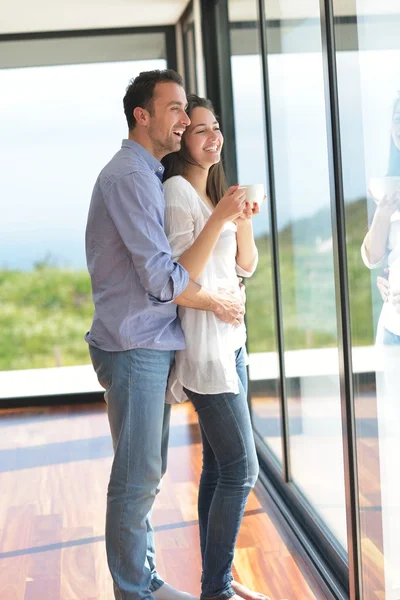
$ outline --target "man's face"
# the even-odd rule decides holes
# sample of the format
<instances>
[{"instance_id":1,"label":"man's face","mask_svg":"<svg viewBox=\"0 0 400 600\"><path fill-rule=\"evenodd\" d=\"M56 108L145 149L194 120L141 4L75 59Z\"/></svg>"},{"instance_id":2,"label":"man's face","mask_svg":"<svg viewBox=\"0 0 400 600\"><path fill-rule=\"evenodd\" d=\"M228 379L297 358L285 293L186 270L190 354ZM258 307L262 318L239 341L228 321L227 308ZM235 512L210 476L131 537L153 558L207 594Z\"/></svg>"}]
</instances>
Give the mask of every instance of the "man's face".
<instances>
[{"instance_id":1,"label":"man's face","mask_svg":"<svg viewBox=\"0 0 400 600\"><path fill-rule=\"evenodd\" d=\"M154 155L160 160L166 155L180 150L182 136L187 126L190 125L190 120L185 111L187 101L184 89L178 84L170 82L156 84L153 99L151 112L149 119L148 133L152 143Z\"/></svg>"}]
</instances>

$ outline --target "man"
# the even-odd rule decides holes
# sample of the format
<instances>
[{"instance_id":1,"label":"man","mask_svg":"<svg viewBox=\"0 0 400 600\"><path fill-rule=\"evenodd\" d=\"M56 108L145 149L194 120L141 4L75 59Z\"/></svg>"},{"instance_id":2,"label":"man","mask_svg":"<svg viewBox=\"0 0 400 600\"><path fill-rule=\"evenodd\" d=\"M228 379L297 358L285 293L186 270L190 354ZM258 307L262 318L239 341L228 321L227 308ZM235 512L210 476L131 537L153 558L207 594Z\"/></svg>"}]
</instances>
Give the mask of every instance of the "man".
<instances>
[{"instance_id":1,"label":"man","mask_svg":"<svg viewBox=\"0 0 400 600\"><path fill-rule=\"evenodd\" d=\"M92 361L100 382L104 388L114 449L114 456L107 496L106 541L108 563L114 582L115 599L120 600L176 600L189 596L166 585L156 572L153 530L150 525L149 516L160 481L166 467L170 406L164 403L169 370L173 362L175 350L184 348L184 338L177 315L176 304L212 311L223 321L235 324L242 323L244 310L243 303L230 294L211 293L188 279L188 274L180 264L172 262L168 243L164 231L164 203L162 183L163 168L159 161L167 154L179 150L182 136L190 121L185 112L186 97L181 78L174 70L142 72L128 87L124 99L124 108L130 135L117 153L100 173L93 191L86 232L86 249L95 309L92 327L86 336ZM236 214L243 200L236 188L232 188L232 215Z\"/></svg>"}]
</instances>

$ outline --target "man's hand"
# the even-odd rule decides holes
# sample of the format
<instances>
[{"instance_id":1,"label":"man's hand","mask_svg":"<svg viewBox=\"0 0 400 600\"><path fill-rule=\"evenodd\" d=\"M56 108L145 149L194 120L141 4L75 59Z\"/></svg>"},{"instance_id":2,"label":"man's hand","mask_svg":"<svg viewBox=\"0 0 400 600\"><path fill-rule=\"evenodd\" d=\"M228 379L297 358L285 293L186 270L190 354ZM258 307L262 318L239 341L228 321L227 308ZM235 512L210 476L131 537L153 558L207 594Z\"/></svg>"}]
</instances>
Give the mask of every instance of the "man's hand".
<instances>
[{"instance_id":1,"label":"man's hand","mask_svg":"<svg viewBox=\"0 0 400 600\"><path fill-rule=\"evenodd\" d=\"M237 326L241 325L244 321L245 307L242 295L234 294L228 291L213 293L212 300L212 307L211 309L214 313L221 321Z\"/></svg>"},{"instance_id":2,"label":"man's hand","mask_svg":"<svg viewBox=\"0 0 400 600\"><path fill-rule=\"evenodd\" d=\"M246 289L244 284L242 283L243 279L244 278L239 277L239 289L241 298L245 307L246 304Z\"/></svg>"}]
</instances>

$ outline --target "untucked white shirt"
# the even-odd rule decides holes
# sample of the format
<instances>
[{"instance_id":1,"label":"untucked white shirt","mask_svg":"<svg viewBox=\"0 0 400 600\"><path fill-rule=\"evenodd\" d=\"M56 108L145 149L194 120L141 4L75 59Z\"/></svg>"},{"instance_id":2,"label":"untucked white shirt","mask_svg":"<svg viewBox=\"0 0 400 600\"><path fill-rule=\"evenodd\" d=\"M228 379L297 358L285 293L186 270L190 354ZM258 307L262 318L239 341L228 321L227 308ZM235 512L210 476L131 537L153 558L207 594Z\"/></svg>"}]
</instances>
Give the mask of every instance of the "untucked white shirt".
<instances>
[{"instance_id":1,"label":"untucked white shirt","mask_svg":"<svg viewBox=\"0 0 400 600\"><path fill-rule=\"evenodd\" d=\"M167 402L173 403L187 400L183 387L201 394L216 394L229 392L237 394L239 390L235 351L244 346L246 339L246 331L244 323L238 327L222 322L212 312L183 307L179 307L178 311L186 341L186 349L175 353L175 363L170 375L167 394ZM210 208L205 204L191 184L180 176L175 176L164 182L165 207L165 229L171 248L173 261L177 261L184 252L191 246L202 230L211 214ZM254 272L257 261L252 272L247 272L236 264L237 245L236 234L237 228L234 223L226 223L223 228L210 258L203 272L196 282L211 291L227 290L240 295L238 277L249 277Z\"/></svg>"},{"instance_id":2,"label":"untucked white shirt","mask_svg":"<svg viewBox=\"0 0 400 600\"><path fill-rule=\"evenodd\" d=\"M368 258L364 242L361 248L361 253L364 264L370 269L378 268L388 266L389 268L389 282L391 289L400 289L400 211L397 210L391 217L391 221L386 252L380 261L376 263L371 263ZM397 311L389 296L388 301L384 303L382 309L379 320L378 333L382 326L396 335L400 335L400 315Z\"/></svg>"}]
</instances>

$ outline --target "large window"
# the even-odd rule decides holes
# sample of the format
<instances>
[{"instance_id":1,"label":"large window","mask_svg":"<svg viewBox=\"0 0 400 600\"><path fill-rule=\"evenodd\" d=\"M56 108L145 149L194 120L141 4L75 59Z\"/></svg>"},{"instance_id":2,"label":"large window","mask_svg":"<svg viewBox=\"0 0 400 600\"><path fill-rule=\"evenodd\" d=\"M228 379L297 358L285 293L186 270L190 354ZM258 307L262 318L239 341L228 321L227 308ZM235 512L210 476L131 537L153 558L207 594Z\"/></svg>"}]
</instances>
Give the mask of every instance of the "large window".
<instances>
[{"instance_id":1,"label":"large window","mask_svg":"<svg viewBox=\"0 0 400 600\"><path fill-rule=\"evenodd\" d=\"M84 233L91 192L98 173L118 149L127 132L122 100L128 81L142 70L166 67L164 33L155 33L148 36L142 34L65 39L56 44L54 40L34 40L27 42L3 42L0 76L0 130L0 158L3 169L2 197L6 207L2 219L0 284L0 397L27 396L86 391L97 388L91 367L83 368L90 360L83 336L90 327L93 309L84 252Z\"/></svg>"},{"instance_id":2,"label":"large window","mask_svg":"<svg viewBox=\"0 0 400 600\"><path fill-rule=\"evenodd\" d=\"M278 245L280 290L272 289L272 245L268 201L253 223L260 255L260 263L255 275L247 283L248 307L247 311L253 415L254 425L275 457L282 461L282 410L278 385L278 359L275 320L274 295L281 295L283 347L288 432L286 464L290 485L295 487L313 512L322 529L346 550L346 521L335 293L322 52L318 0L294 7L292 0L281 0L278 11L289 18L272 22L269 14L265 15L268 47L269 98L272 134L271 147L274 168L270 176L273 181ZM268 183L261 56L258 34L257 2L250 1L231 6L232 69L239 181L245 183ZM296 18L301 7L302 19Z\"/></svg>"},{"instance_id":3,"label":"large window","mask_svg":"<svg viewBox=\"0 0 400 600\"><path fill-rule=\"evenodd\" d=\"M296 19L287 24L283 20L275 32L275 46L268 47L268 61L275 191L280 263L284 357L289 423L289 451L292 481L312 506L316 514L335 536L343 547L347 546L342 433L338 360L334 270L325 107L323 62L318 0L296 4L297 11L303 3L302 19ZM290 15L293 4L292 0L279 0L281 14Z\"/></svg>"},{"instance_id":4,"label":"large window","mask_svg":"<svg viewBox=\"0 0 400 600\"><path fill-rule=\"evenodd\" d=\"M400 229L400 9L394 0L378 5L367 0L333 0L323 3L318 0L282 0L272 3L253 0L229 1L238 179L242 183L265 183L270 196L254 224L261 263L255 276L247 283L250 368L254 427L266 444L259 446L270 476L297 512L326 549L345 586L344 568L349 565L350 598L400 600L400 525L400 421L398 373L400 362L400 272L398 268ZM282 467L282 478L276 477L277 458ZM275 328L275 314L282 316ZM259 15L263 5L267 13Z\"/></svg>"},{"instance_id":5,"label":"large window","mask_svg":"<svg viewBox=\"0 0 400 600\"><path fill-rule=\"evenodd\" d=\"M356 425L358 460L363 589L365 598L380 597L390 600L400 599L400 477L400 387L398 381L400 361L400 318L396 303L396 292L400 290L397 258L400 254L400 213L397 203L400 199L400 44L398 33L400 29L400 9L395 2L386 2L376 7L377 14L371 14L371 2L359 0L354 5L354 17L347 25L347 32L337 23L336 34L340 124L346 210L346 229L353 352ZM383 299L378 291L377 277L382 277ZM352 49L345 49L349 35L354 41ZM334 7L337 12L341 3L334 1Z\"/></svg>"}]
</instances>

